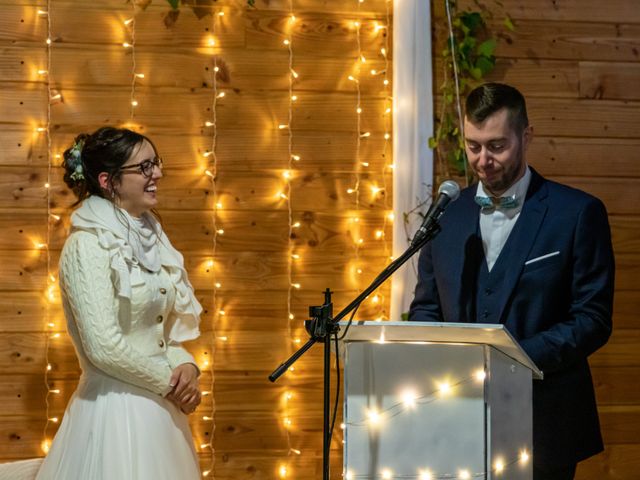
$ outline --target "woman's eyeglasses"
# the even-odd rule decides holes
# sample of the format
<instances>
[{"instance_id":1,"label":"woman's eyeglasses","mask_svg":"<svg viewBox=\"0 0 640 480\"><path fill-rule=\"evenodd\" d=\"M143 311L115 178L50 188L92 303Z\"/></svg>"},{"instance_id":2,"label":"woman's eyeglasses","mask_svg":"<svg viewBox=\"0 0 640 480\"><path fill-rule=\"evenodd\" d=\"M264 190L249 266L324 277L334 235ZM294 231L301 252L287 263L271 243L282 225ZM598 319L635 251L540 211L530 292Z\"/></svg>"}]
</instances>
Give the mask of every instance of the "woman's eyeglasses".
<instances>
[{"instance_id":1,"label":"woman's eyeglasses","mask_svg":"<svg viewBox=\"0 0 640 480\"><path fill-rule=\"evenodd\" d=\"M151 178L153 174L154 167L163 168L163 160L159 157L155 157L157 158L144 160L144 161L137 164L130 165L120 168L120 171L134 169L138 170L131 173L140 173L146 177Z\"/></svg>"}]
</instances>

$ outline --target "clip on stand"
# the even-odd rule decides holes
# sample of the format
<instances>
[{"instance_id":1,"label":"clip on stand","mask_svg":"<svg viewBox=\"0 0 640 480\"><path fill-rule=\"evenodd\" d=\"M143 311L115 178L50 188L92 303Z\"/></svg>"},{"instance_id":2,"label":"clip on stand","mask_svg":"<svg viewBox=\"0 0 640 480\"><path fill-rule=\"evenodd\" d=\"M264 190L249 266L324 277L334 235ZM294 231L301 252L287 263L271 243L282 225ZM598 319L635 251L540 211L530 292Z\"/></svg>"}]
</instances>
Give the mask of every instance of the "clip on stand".
<instances>
[{"instance_id":1,"label":"clip on stand","mask_svg":"<svg viewBox=\"0 0 640 480\"><path fill-rule=\"evenodd\" d=\"M399 257L387 266L370 285L336 316L332 319L333 307L331 297L332 293L328 287L324 293L325 297L323 306L312 306L308 309L313 320L305 322L311 338L288 359L284 362L268 377L271 382L275 382L278 378L308 350L316 343L322 341L324 345L324 389L323 442L323 480L329 480L330 462L330 390L331 368L331 354L330 350L331 336L340 330L338 323L349 313L353 310L399 268L405 263L428 242L434 238L440 231L440 227L435 219L428 227L420 229L413 239L409 248Z\"/></svg>"}]
</instances>

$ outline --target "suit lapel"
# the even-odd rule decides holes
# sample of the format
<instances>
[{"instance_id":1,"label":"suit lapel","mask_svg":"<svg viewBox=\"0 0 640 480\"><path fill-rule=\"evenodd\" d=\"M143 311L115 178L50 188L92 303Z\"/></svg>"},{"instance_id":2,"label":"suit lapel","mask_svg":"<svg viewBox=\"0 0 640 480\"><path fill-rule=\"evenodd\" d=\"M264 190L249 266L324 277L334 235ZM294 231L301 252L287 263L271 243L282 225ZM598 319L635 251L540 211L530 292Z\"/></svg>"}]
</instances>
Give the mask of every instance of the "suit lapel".
<instances>
[{"instance_id":1,"label":"suit lapel","mask_svg":"<svg viewBox=\"0 0 640 480\"><path fill-rule=\"evenodd\" d=\"M525 262L535 242L547 210L547 205L545 201L547 194L546 181L531 168L532 176L531 181L521 213L503 249L504 255L500 255L499 261L505 262L504 286L498 299L499 317L502 322L505 308L523 270Z\"/></svg>"}]
</instances>

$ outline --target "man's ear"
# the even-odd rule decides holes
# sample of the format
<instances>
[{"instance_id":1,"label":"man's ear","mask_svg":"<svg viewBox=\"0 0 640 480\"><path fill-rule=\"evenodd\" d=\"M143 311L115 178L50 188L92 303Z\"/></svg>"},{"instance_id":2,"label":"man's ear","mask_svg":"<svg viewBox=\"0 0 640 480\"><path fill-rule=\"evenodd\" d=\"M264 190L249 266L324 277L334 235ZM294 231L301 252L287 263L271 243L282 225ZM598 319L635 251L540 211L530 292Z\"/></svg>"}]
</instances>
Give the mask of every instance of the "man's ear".
<instances>
[{"instance_id":1,"label":"man's ear","mask_svg":"<svg viewBox=\"0 0 640 480\"><path fill-rule=\"evenodd\" d=\"M523 136L524 148L527 149L533 139L534 133L533 126L529 125L524 129Z\"/></svg>"}]
</instances>

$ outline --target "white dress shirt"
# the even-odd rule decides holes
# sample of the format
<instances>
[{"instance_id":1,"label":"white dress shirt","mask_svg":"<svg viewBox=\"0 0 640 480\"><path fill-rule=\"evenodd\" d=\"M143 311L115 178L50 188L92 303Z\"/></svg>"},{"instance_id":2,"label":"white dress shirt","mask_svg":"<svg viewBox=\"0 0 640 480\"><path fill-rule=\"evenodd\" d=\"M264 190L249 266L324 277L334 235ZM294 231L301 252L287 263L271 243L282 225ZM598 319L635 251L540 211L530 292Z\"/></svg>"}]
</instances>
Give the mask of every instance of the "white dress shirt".
<instances>
[{"instance_id":1,"label":"white dress shirt","mask_svg":"<svg viewBox=\"0 0 640 480\"><path fill-rule=\"evenodd\" d=\"M487 264L488 270L491 271L515 224L522 209L530 181L531 175L528 165L522 178L510 187L501 197L509 197L514 196L518 202L518 206L513 208L504 209L500 207L483 209L480 210L480 228L484 252ZM487 197L492 196L485 191L483 184L479 181L477 189L477 196Z\"/></svg>"}]
</instances>

